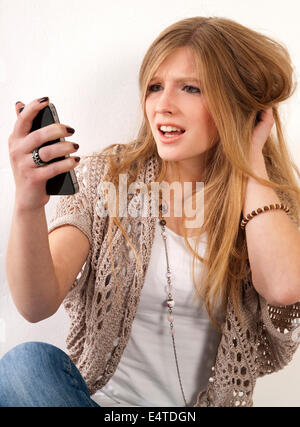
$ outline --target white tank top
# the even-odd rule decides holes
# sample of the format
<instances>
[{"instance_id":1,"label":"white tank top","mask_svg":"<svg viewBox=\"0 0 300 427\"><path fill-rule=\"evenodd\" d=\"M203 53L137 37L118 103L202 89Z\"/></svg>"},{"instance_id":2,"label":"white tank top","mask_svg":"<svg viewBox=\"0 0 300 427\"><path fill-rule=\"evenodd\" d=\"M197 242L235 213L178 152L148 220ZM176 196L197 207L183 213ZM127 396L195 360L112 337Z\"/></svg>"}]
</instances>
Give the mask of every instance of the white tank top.
<instances>
[{"instance_id":1,"label":"white tank top","mask_svg":"<svg viewBox=\"0 0 300 427\"><path fill-rule=\"evenodd\" d=\"M150 407L161 406L168 407L185 406L180 387L176 366L168 318L168 309L166 305L167 294L165 288L167 281L165 276L167 269L164 245L161 234L161 229L157 220L151 256L136 315L132 325L131 335L114 375L104 387L96 392L92 397L100 406L141 406ZM193 255L187 247L183 237L166 227L167 237L167 245L170 269L172 274L171 281L173 285L173 297L175 301L175 306L173 310L176 351L183 389L188 406L194 406L199 391L206 388L221 337L220 332L212 325L204 306L199 300L193 301L195 294L192 273L192 263ZM199 243L198 254L203 257L205 252L206 242L206 233L203 233ZM195 279L201 274L202 263L195 261ZM188 238L191 245L195 250L195 237ZM224 315L220 313L218 318Z\"/></svg>"}]
</instances>

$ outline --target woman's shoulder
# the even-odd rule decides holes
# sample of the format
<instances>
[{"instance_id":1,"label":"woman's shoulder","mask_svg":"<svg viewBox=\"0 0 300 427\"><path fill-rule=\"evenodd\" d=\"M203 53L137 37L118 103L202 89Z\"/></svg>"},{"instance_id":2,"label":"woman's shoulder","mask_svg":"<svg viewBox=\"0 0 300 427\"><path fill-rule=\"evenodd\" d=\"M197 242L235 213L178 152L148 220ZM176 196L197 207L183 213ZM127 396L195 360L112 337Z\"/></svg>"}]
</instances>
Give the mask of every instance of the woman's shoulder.
<instances>
[{"instance_id":1,"label":"woman's shoulder","mask_svg":"<svg viewBox=\"0 0 300 427\"><path fill-rule=\"evenodd\" d=\"M92 151L85 154L80 157L81 158L80 163L76 169L76 171L83 168L90 168L95 169L99 174L99 168L103 167L108 164L109 158L124 150L127 144L112 144L109 146L105 147L98 151Z\"/></svg>"},{"instance_id":2,"label":"woman's shoulder","mask_svg":"<svg viewBox=\"0 0 300 427\"><path fill-rule=\"evenodd\" d=\"M136 143L133 142L129 143L124 143L112 144L98 151L93 151L82 156L81 161L78 167L76 167L75 171L86 170L92 179L94 177L96 181L107 180L112 177L115 177L115 174L120 173L124 174L129 173L136 177L138 181L144 180L148 182L152 181L157 169L157 160L155 155L137 157L136 152Z\"/></svg>"}]
</instances>

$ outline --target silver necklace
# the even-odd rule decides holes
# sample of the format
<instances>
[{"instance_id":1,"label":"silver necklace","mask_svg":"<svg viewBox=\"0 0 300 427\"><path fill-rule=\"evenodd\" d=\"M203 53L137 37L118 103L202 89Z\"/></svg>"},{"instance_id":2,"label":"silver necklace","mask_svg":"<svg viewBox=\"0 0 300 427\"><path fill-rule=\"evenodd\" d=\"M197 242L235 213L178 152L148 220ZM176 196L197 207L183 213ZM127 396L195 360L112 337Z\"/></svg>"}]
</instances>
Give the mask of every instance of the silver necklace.
<instances>
[{"instance_id":1,"label":"silver necklace","mask_svg":"<svg viewBox=\"0 0 300 427\"><path fill-rule=\"evenodd\" d=\"M173 309L175 305L175 302L172 295L171 272L170 270L168 254L166 240L167 240L166 227L165 229L166 221L160 216L159 220L159 224L161 227L161 234L163 239L165 250L167 266L167 271L166 276L167 280L167 284L165 288L168 297L167 301L168 311L168 320L170 324L170 332L172 340L173 347L176 364L177 372L180 386L182 394L186 407L188 406L186 400L183 389L182 384L181 377L179 372L177 356L175 343L174 332L174 328L173 321L174 323ZM158 206L160 212L166 213L165 206L164 208L162 204Z\"/></svg>"}]
</instances>

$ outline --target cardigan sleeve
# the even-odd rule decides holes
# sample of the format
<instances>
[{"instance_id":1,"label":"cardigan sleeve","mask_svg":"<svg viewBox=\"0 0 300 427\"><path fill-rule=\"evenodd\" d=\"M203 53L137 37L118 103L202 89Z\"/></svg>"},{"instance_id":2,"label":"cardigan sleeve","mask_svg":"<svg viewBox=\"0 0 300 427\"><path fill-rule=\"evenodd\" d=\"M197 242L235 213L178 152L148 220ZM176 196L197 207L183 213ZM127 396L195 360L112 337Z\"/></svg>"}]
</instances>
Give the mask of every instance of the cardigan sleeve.
<instances>
[{"instance_id":1,"label":"cardigan sleeve","mask_svg":"<svg viewBox=\"0 0 300 427\"><path fill-rule=\"evenodd\" d=\"M91 189L91 184L93 180L91 168L91 159L88 157L82 157L79 165L74 169L79 186L79 190L75 195L58 196L58 200L55 207L55 214L50 220L48 228L48 233L61 226L69 224L74 226L81 230L87 237L91 246L92 242L91 224L92 220Z\"/></svg>"},{"instance_id":2,"label":"cardigan sleeve","mask_svg":"<svg viewBox=\"0 0 300 427\"><path fill-rule=\"evenodd\" d=\"M263 297L259 294L259 300L261 312L261 322L262 328L260 350L261 360L259 376L261 376L275 372L285 367L292 359L300 343L300 302L286 306L270 306Z\"/></svg>"},{"instance_id":3,"label":"cardigan sleeve","mask_svg":"<svg viewBox=\"0 0 300 427\"><path fill-rule=\"evenodd\" d=\"M78 291L83 287L90 273L91 262L94 246L95 233L92 231L95 226L99 232L99 224L95 224L95 211L94 207L97 194L97 186L103 175L106 163L104 157L96 153L81 157L80 163L75 169L76 176L79 186L79 190L75 195L59 196L57 203L55 207L55 212L48 225L48 234L55 229L64 225L73 225L83 232L89 240L90 246L89 253L80 273L75 280L66 298L73 298Z\"/></svg>"},{"instance_id":4,"label":"cardigan sleeve","mask_svg":"<svg viewBox=\"0 0 300 427\"><path fill-rule=\"evenodd\" d=\"M292 359L300 343L300 302L291 305L283 306L272 306L256 291L250 275L247 280L244 280L242 288L242 302L241 307L244 315L246 327L244 337L252 336L250 355L256 355L252 365L255 366L256 377L260 377L283 369Z\"/></svg>"}]
</instances>

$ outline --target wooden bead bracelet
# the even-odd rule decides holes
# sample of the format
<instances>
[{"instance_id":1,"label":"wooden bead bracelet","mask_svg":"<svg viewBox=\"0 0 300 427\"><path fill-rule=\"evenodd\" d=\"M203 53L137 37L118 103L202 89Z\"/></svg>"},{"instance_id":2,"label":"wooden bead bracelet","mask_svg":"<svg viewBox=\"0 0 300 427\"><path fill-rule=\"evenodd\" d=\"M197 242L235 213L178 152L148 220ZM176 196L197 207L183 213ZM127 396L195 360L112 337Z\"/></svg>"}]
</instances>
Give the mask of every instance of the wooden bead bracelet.
<instances>
[{"instance_id":1,"label":"wooden bead bracelet","mask_svg":"<svg viewBox=\"0 0 300 427\"><path fill-rule=\"evenodd\" d=\"M258 208L258 209L253 211L245 217L242 220L240 225L241 229L245 229L246 224L255 216L261 213L271 210L279 209L283 209L286 213L289 213L290 210L289 209L286 205L282 204L271 204L267 206L265 206L262 208Z\"/></svg>"}]
</instances>

